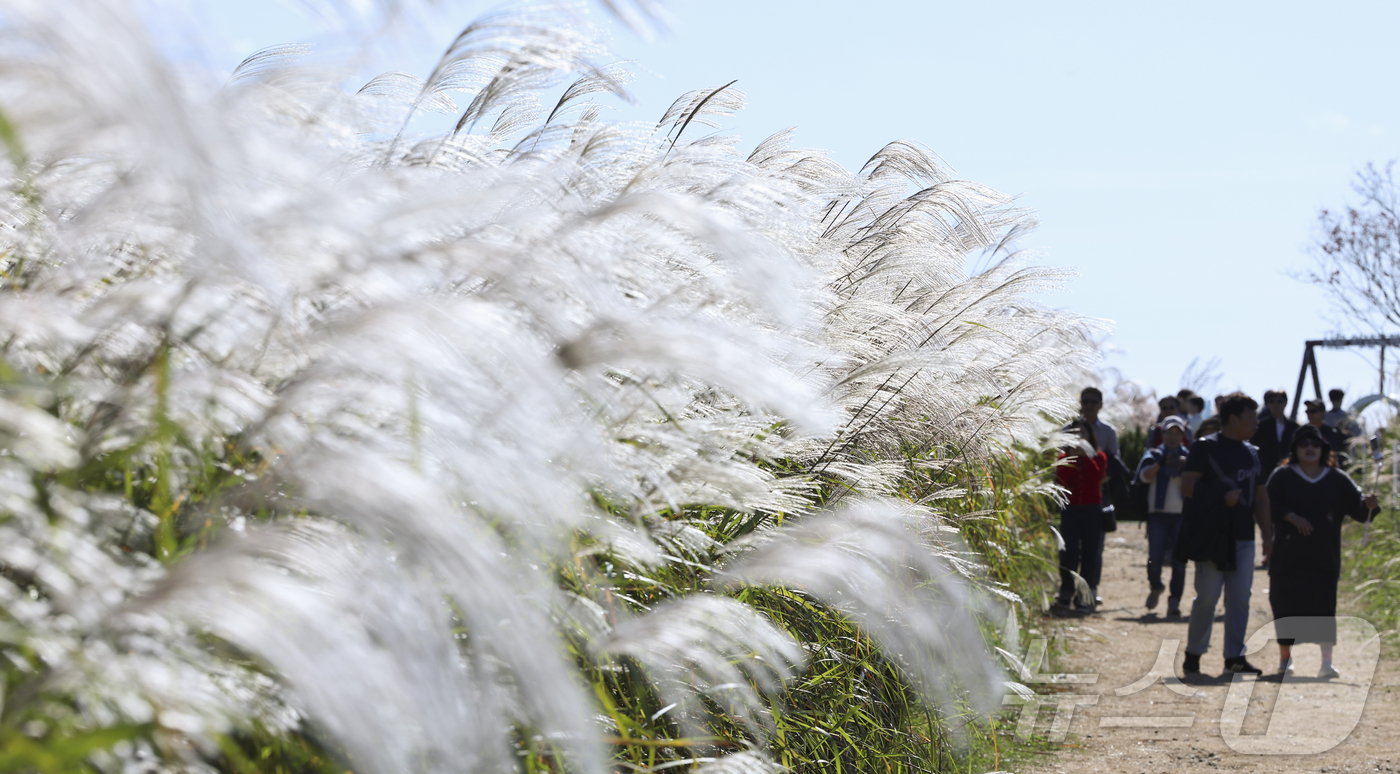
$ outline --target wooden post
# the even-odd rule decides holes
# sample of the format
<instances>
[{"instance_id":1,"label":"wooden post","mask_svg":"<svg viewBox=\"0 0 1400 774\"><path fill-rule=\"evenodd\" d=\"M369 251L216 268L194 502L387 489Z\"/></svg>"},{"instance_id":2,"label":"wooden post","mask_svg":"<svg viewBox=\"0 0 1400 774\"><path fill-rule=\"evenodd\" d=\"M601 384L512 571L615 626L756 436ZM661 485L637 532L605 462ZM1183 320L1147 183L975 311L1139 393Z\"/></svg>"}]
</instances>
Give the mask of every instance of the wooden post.
<instances>
[{"instance_id":1,"label":"wooden post","mask_svg":"<svg viewBox=\"0 0 1400 774\"><path fill-rule=\"evenodd\" d=\"M1307 367L1310 357L1312 349L1312 344L1305 344L1305 352L1299 374L1296 387L1294 393L1294 401L1291 413L1291 417L1292 421L1296 422L1298 417L1299 408L1303 401L1302 392L1305 382Z\"/></svg>"},{"instance_id":2,"label":"wooden post","mask_svg":"<svg viewBox=\"0 0 1400 774\"><path fill-rule=\"evenodd\" d=\"M1307 350L1307 356L1308 362L1311 368L1312 379L1315 393L1315 399L1320 401L1323 400L1323 393L1320 385L1320 381L1314 348L1310 345Z\"/></svg>"}]
</instances>

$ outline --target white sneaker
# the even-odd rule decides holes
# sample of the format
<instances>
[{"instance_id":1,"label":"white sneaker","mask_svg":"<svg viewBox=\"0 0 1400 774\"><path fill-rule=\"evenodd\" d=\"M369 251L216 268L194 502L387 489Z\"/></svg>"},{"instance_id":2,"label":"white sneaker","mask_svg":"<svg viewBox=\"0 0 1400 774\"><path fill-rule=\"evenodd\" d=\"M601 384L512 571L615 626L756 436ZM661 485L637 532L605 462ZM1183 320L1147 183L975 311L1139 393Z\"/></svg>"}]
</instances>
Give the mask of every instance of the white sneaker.
<instances>
[{"instance_id":1,"label":"white sneaker","mask_svg":"<svg viewBox=\"0 0 1400 774\"><path fill-rule=\"evenodd\" d=\"M1332 664L1326 662L1319 671L1318 677L1324 679L1333 679L1340 678L1341 675Z\"/></svg>"},{"instance_id":2,"label":"white sneaker","mask_svg":"<svg viewBox=\"0 0 1400 774\"><path fill-rule=\"evenodd\" d=\"M1282 675L1295 675L1296 673L1292 659L1290 657L1287 661L1280 665L1279 674Z\"/></svg>"}]
</instances>

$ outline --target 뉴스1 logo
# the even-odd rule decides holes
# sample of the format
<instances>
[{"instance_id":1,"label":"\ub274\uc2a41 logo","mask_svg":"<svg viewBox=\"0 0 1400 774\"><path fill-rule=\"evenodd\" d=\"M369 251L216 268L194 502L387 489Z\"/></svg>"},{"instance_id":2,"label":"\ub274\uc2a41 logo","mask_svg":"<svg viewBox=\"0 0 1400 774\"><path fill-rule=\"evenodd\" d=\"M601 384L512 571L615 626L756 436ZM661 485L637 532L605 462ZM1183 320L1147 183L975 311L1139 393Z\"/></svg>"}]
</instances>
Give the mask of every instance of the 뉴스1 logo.
<instances>
[{"instance_id":1,"label":"\ub274\uc2a41 logo","mask_svg":"<svg viewBox=\"0 0 1400 774\"><path fill-rule=\"evenodd\" d=\"M1232 751L1250 755L1299 755L1325 752L1345 740L1357 726L1363 712L1379 657L1379 637L1374 626L1362 618L1337 616L1337 653L1347 664L1346 678L1330 680L1301 674L1284 675L1273 707L1250 706L1258 678L1233 675L1218 720L1223 741ZM1043 731L1050 742L1062 742L1070 730L1076 707L1097 705L1104 692L1090 692L1078 686L1096 685L1098 674L1040 674L1048 648L1047 638L1032 639L1022 660L1005 653L1016 668L1019 681L1002 703L1021 708L1016 729L1016 738L1024 740L1035 732L1044 708L1054 708ZM1130 684L1113 689L1113 696L1124 697L1139 693L1161 682L1167 690L1185 697L1200 697L1202 687L1175 677L1179 640L1165 639L1149 672ZM1143 716L1100 716L1098 728L1194 728L1201 713L1184 709L1183 703L1173 703L1170 714ZM1276 636L1273 622L1259 628L1247 641L1245 656L1257 654ZM1258 719L1248 724L1250 713L1268 713L1263 733L1245 733L1245 726L1259 727ZM1039 693L1028 686L1076 686L1072 691ZM1309 620L1294 618L1295 623Z\"/></svg>"}]
</instances>

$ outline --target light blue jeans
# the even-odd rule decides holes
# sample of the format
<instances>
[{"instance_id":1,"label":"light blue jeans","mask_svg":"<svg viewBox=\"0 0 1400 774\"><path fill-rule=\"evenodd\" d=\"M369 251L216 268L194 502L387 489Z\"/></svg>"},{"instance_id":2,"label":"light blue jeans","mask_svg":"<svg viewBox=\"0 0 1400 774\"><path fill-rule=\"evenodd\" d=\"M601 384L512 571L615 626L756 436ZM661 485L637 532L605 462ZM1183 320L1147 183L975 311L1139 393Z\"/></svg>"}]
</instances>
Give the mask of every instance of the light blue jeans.
<instances>
[{"instance_id":1,"label":"light blue jeans","mask_svg":"<svg viewBox=\"0 0 1400 774\"><path fill-rule=\"evenodd\" d=\"M1224 657L1229 658L1244 656L1245 638L1249 617L1249 607L1254 568L1255 540L1235 540L1235 569L1227 572L1220 570L1213 561L1195 561L1194 587L1196 594L1189 619L1186 652L1201 655L1209 650L1215 609L1223 588L1225 594Z\"/></svg>"}]
</instances>

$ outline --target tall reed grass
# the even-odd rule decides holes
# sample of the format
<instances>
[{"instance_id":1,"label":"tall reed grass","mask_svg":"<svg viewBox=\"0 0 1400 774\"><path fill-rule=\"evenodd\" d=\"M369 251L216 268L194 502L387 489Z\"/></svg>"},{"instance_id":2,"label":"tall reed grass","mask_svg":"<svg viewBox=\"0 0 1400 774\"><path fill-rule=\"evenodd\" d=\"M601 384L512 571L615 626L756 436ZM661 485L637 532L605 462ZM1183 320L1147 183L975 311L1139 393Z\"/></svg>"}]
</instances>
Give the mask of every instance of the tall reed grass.
<instances>
[{"instance_id":1,"label":"tall reed grass","mask_svg":"<svg viewBox=\"0 0 1400 774\"><path fill-rule=\"evenodd\" d=\"M604 122L595 99L625 92L626 72L608 62L589 25L570 8L532 7L482 18L462 31L427 78L394 71L347 90L344 73L292 46L264 50L212 90L164 56L136 15L120 1L6 2L0 94L6 187L0 203L0 614L5 702L0 722L5 770L160 770L553 771L656 770L683 765L711 772L941 769L965 720L995 709L1007 683L987 644L1033 584L1048 497L1042 449L1073 406L1062 386L1093 364L1095 324L1030 300L1064 276L1026 262L1014 246L1030 219L1001 194L956 178L918 144L895 141L853 173L777 134L741 155L733 138L699 130L743 102L732 84L685 93L652 128Z\"/></svg>"},{"instance_id":2,"label":"tall reed grass","mask_svg":"<svg viewBox=\"0 0 1400 774\"><path fill-rule=\"evenodd\" d=\"M1382 510L1369 526L1347 522L1343 535L1343 571L1341 587L1343 600L1350 596L1350 603L1375 626L1388 650L1394 652L1400 644L1400 512L1395 507L1397 482L1391 474L1393 443L1400 433L1393 418L1383 430L1382 457L1379 466L1369 459L1365 447L1357 447L1349 472L1366 493L1378 493Z\"/></svg>"}]
</instances>

